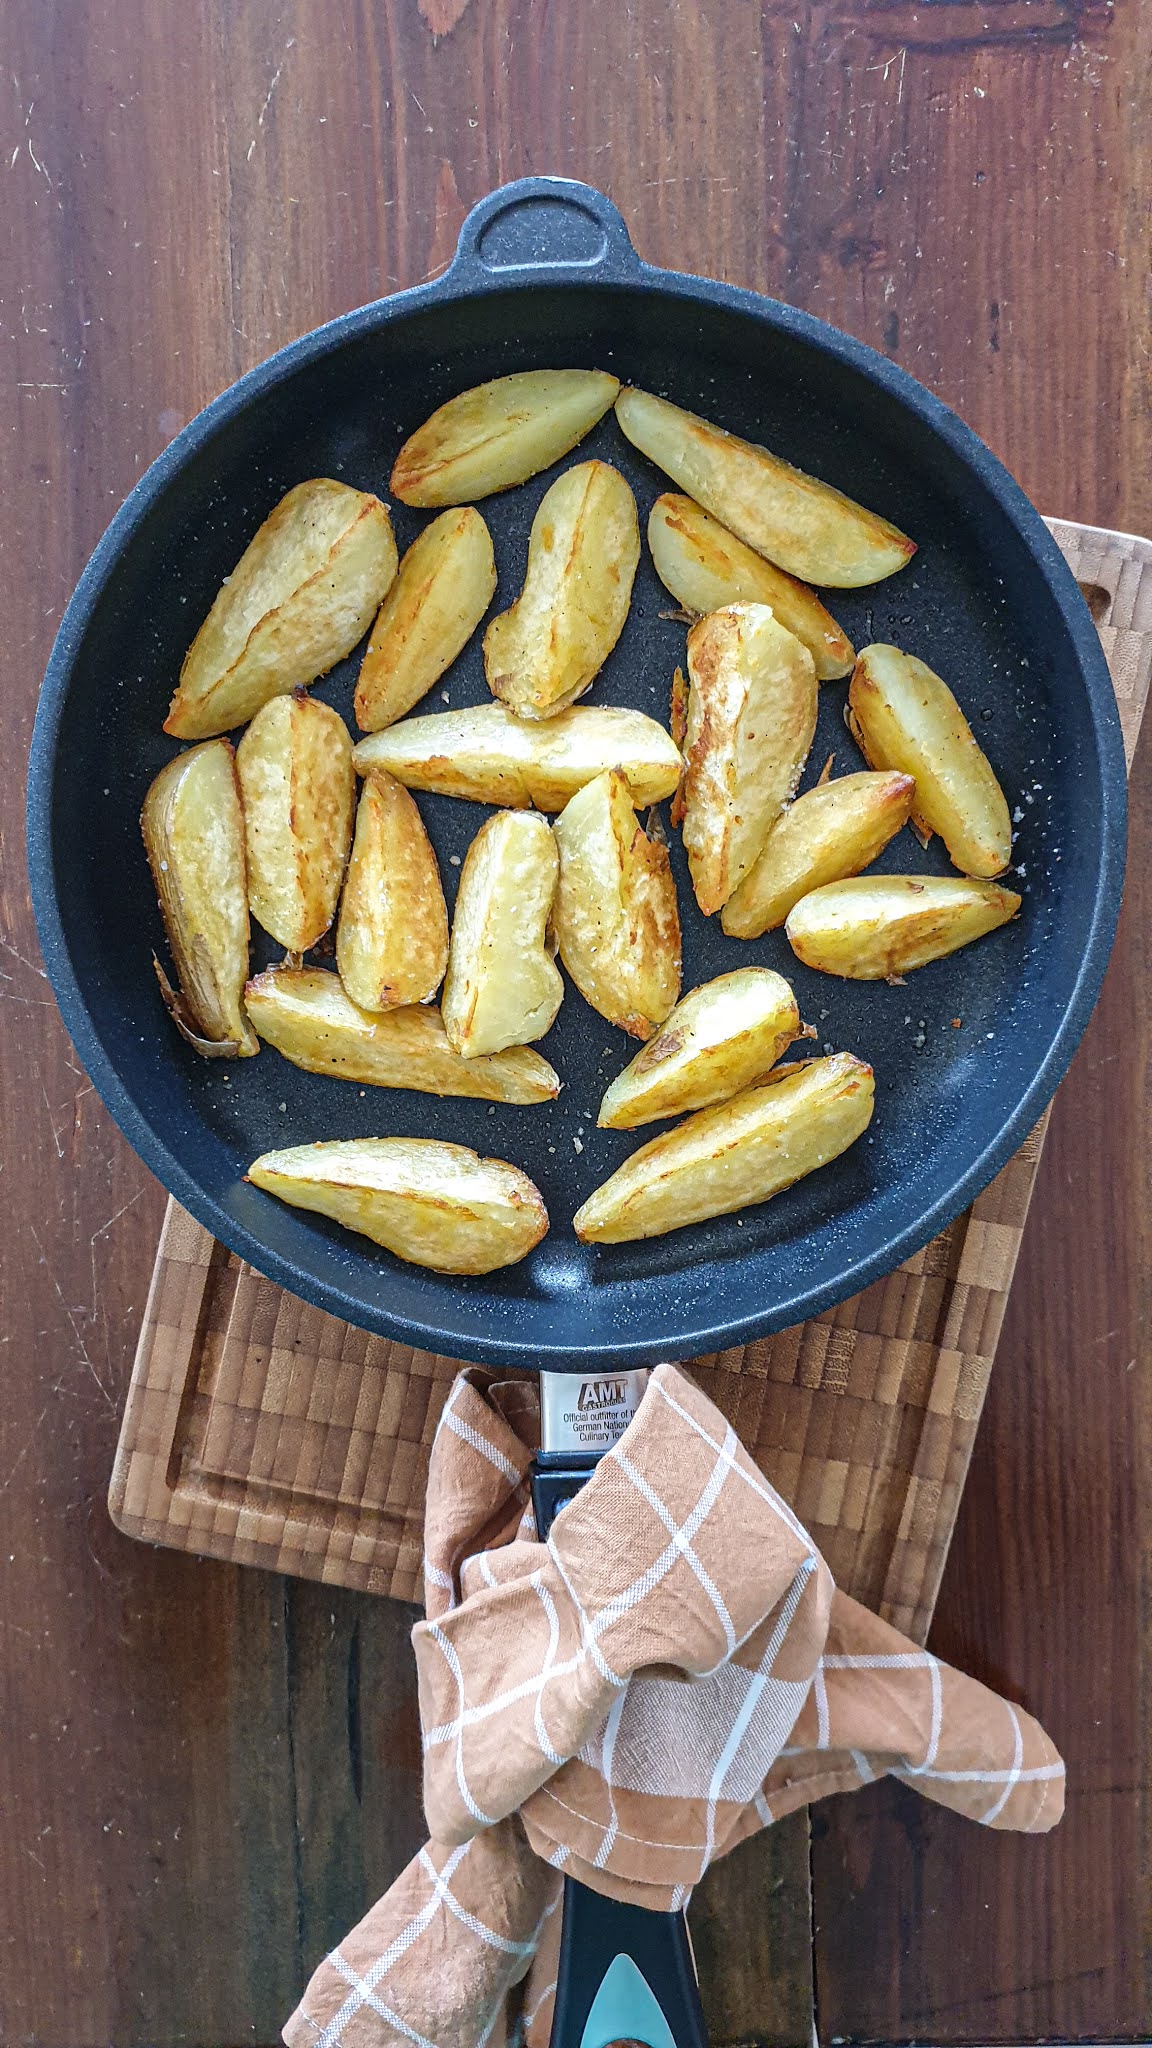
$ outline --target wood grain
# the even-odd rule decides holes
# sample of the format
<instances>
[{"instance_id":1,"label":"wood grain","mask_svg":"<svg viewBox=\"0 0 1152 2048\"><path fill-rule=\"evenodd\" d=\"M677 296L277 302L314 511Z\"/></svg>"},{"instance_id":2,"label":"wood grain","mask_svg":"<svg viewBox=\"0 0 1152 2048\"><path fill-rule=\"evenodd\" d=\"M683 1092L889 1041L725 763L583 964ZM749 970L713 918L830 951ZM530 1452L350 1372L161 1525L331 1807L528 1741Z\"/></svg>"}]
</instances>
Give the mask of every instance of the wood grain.
<instances>
[{"instance_id":1,"label":"wood grain","mask_svg":"<svg viewBox=\"0 0 1152 2048\"><path fill-rule=\"evenodd\" d=\"M136 0L9 0L0 17L0 162L9 253L0 278L6 431L0 437L8 754L21 758L55 621L106 518L146 464L205 399L294 333L442 265L462 209L501 178L536 169L587 177L613 193L645 255L791 297L896 354L984 432L1045 510L1134 531L1152 526L1143 239L1149 197L1148 0L1007 0L910 8L633 0L618 10L474 0L442 34L412 0L214 0L178 9ZM271 2045L306 1965L352 1901L381 1886L417 1834L415 1719L398 1608L130 1546L106 1524L102 1502L162 1201L79 1074L39 973L22 875L19 775L4 778L0 925L5 1397L0 1409L0 1723L0 2040L43 2048ZM1148 1696L1149 1388L1143 1332L1150 1206L1139 1142L1147 1088L1147 774L1136 780L1132 909L1102 1010L1062 1097L965 1514L940 1608L940 1646L1016 1687L1044 1713L1083 1773L1083 1816L1049 1844L1000 1853L972 1830L917 1834L895 1791L844 1803L814 1855L821 2037L971 2040L1148 2035L1152 1822L1139 1702ZM744 2039L806 2040L802 1963L733 1997L730 2024Z\"/></svg>"}]
</instances>

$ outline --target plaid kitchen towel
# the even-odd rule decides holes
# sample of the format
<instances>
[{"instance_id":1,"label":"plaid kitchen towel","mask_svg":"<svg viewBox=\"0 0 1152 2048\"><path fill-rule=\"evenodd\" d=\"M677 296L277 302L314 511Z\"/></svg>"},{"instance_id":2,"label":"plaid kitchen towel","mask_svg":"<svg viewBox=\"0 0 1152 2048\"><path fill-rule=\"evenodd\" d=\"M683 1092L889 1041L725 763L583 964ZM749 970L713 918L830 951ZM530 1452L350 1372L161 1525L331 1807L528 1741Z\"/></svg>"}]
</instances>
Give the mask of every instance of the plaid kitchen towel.
<instances>
[{"instance_id":1,"label":"plaid kitchen towel","mask_svg":"<svg viewBox=\"0 0 1152 2048\"><path fill-rule=\"evenodd\" d=\"M891 1774L985 1826L1044 1832L1062 1815L1064 1765L1033 1718L917 1646L837 1589L810 1538L709 1400L675 1367L655 1369L635 1418L542 1543L536 1538L527 1483L535 1432L528 1384L464 1372L446 1404L432 1456L426 1512L426 1619L414 1629L425 1759L424 1794L431 1839L383 1898L319 1968L283 2036L289 2048L497 2048L516 2032L532 2048L547 2048L563 1871L606 1894L659 1909L681 1907L710 1863L745 1837L806 1802Z\"/></svg>"}]
</instances>

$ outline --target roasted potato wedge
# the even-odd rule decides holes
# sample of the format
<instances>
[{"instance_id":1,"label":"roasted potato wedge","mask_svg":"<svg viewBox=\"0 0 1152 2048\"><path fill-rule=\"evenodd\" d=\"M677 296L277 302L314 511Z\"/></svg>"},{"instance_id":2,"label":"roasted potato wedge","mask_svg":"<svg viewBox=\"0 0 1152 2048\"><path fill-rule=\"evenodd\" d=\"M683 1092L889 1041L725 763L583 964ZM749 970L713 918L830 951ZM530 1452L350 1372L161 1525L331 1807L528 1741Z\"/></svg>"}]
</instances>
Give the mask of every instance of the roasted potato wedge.
<instances>
[{"instance_id":1,"label":"roasted potato wedge","mask_svg":"<svg viewBox=\"0 0 1152 2048\"><path fill-rule=\"evenodd\" d=\"M546 721L524 722L500 704L492 703L409 719L358 743L353 763L361 774L384 770L409 787L507 807L560 811L582 787L610 768L622 771L636 805L649 807L676 790L684 763L666 729L640 712L614 707L576 707Z\"/></svg>"},{"instance_id":2,"label":"roasted potato wedge","mask_svg":"<svg viewBox=\"0 0 1152 2048\"><path fill-rule=\"evenodd\" d=\"M849 1053L815 1060L695 1115L640 1147L576 1212L573 1229L581 1241L614 1243L662 1235L680 1227L764 1201L843 1153L868 1128L874 1106L873 1069Z\"/></svg>"},{"instance_id":3,"label":"roasted potato wedge","mask_svg":"<svg viewBox=\"0 0 1152 2048\"><path fill-rule=\"evenodd\" d=\"M270 699L250 724L237 747L236 768L244 809L249 909L270 936L292 953L312 948L330 925L335 914L351 841L356 792L351 740L342 718L329 706L299 693Z\"/></svg>"},{"instance_id":4,"label":"roasted potato wedge","mask_svg":"<svg viewBox=\"0 0 1152 2048\"><path fill-rule=\"evenodd\" d=\"M723 974L681 998L661 1028L606 1090L597 1120L600 1127L631 1129L656 1119L694 1111L725 1100L762 1079L802 1030L798 1007L789 983L771 970L753 967Z\"/></svg>"},{"instance_id":5,"label":"roasted potato wedge","mask_svg":"<svg viewBox=\"0 0 1152 2048\"><path fill-rule=\"evenodd\" d=\"M824 884L856 875L871 864L909 817L915 792L914 778L898 772L874 773L865 771L818 785L792 802L771 828L761 853L724 906L721 921L726 934L748 940L782 925L799 899Z\"/></svg>"},{"instance_id":6,"label":"roasted potato wedge","mask_svg":"<svg viewBox=\"0 0 1152 2048\"><path fill-rule=\"evenodd\" d=\"M269 699L313 682L351 651L368 627L397 571L397 552L387 509L375 496L322 477L293 487L270 514L221 588L184 661L164 729L179 738L198 739L225 732L249 720Z\"/></svg>"},{"instance_id":7,"label":"roasted potato wedge","mask_svg":"<svg viewBox=\"0 0 1152 2048\"><path fill-rule=\"evenodd\" d=\"M611 406L619 390L619 380L606 373L576 369L519 372L467 390L440 407L403 445L391 473L390 488L401 501L414 507L458 506L522 483L573 449Z\"/></svg>"},{"instance_id":8,"label":"roasted potato wedge","mask_svg":"<svg viewBox=\"0 0 1152 2048\"><path fill-rule=\"evenodd\" d=\"M545 1059L523 1046L467 1060L451 1049L439 1011L434 1005L411 1005L381 1013L365 1012L351 1001L337 975L321 969L284 967L267 970L248 983L244 1003L257 1034L296 1066L313 1073L328 1074L364 1085L411 1089L436 1095L471 1097L508 1104L535 1104L556 1098L560 1079Z\"/></svg>"},{"instance_id":9,"label":"roasted potato wedge","mask_svg":"<svg viewBox=\"0 0 1152 2048\"><path fill-rule=\"evenodd\" d=\"M849 687L848 722L853 735L872 768L901 770L916 778L914 820L925 836L939 833L954 864L966 873L986 880L1003 872L1011 859L1011 824L1007 802L994 773L948 685L922 661L891 646L877 643L860 652Z\"/></svg>"},{"instance_id":10,"label":"roasted potato wedge","mask_svg":"<svg viewBox=\"0 0 1152 2048\"><path fill-rule=\"evenodd\" d=\"M552 829L538 812L501 812L488 819L473 840L461 869L442 1004L444 1028L453 1050L468 1059L539 1039L551 1028L563 997L563 980L547 947L547 933L559 868L559 857Z\"/></svg>"},{"instance_id":11,"label":"roasted potato wedge","mask_svg":"<svg viewBox=\"0 0 1152 2048\"><path fill-rule=\"evenodd\" d=\"M624 775L612 770L577 792L557 819L554 830L560 856L560 871L553 911L554 928L564 966L588 1002L603 1016L636 1038L648 1039L670 1013L679 994L681 966L680 933L676 894L666 846L643 834Z\"/></svg>"},{"instance_id":12,"label":"roasted potato wedge","mask_svg":"<svg viewBox=\"0 0 1152 2048\"><path fill-rule=\"evenodd\" d=\"M545 493L532 524L525 582L516 604L490 622L484 637L485 672L491 692L522 718L546 719L571 706L589 688L616 643L626 621L640 548L638 520L632 490L618 470L602 461L588 461L565 471Z\"/></svg>"},{"instance_id":13,"label":"roasted potato wedge","mask_svg":"<svg viewBox=\"0 0 1152 2048\"><path fill-rule=\"evenodd\" d=\"M855 980L895 978L959 949L1014 918L1022 903L1020 895L994 883L961 877L911 876L902 874L850 879L820 887L801 899L787 918L785 930L794 953L804 964L823 972Z\"/></svg>"},{"instance_id":14,"label":"roasted potato wedge","mask_svg":"<svg viewBox=\"0 0 1152 2048\"><path fill-rule=\"evenodd\" d=\"M340 978L349 996L364 1010L383 1011L429 999L441 984L448 958L448 918L436 859L415 802L407 790L388 775L369 776L359 800L352 852L337 926L336 957Z\"/></svg>"},{"instance_id":15,"label":"roasted potato wedge","mask_svg":"<svg viewBox=\"0 0 1152 2048\"><path fill-rule=\"evenodd\" d=\"M810 650L819 681L839 678L849 673L855 657L851 643L811 589L765 559L687 496L668 492L655 500L648 522L647 537L656 570L664 585L684 608L703 615L741 601L770 605L778 621Z\"/></svg>"},{"instance_id":16,"label":"roasted potato wedge","mask_svg":"<svg viewBox=\"0 0 1152 2048\"><path fill-rule=\"evenodd\" d=\"M497 580L491 537L482 516L472 506L447 511L429 524L407 551L372 628L356 686L354 705L356 721L363 731L381 730L403 716L433 685L459 655L490 604Z\"/></svg>"},{"instance_id":17,"label":"roasted potato wedge","mask_svg":"<svg viewBox=\"0 0 1152 2048\"><path fill-rule=\"evenodd\" d=\"M683 800L683 837L697 902L707 916L720 909L759 855L771 827L798 783L816 728L818 688L811 653L761 604L740 604L706 616L688 634L689 700Z\"/></svg>"},{"instance_id":18,"label":"roasted potato wedge","mask_svg":"<svg viewBox=\"0 0 1152 2048\"><path fill-rule=\"evenodd\" d=\"M836 587L856 587L877 582L905 566L917 545L888 521L865 509L829 485L805 474L775 455L649 393L626 388L615 401L618 421L627 438L680 485L681 489L751 547L804 582Z\"/></svg>"},{"instance_id":19,"label":"roasted potato wedge","mask_svg":"<svg viewBox=\"0 0 1152 2048\"><path fill-rule=\"evenodd\" d=\"M248 975L249 924L243 814L231 744L220 738L182 752L161 771L147 791L141 815L141 829L178 978L179 994L171 990L157 962L157 973L169 1012L184 1036L208 1057L250 1056L260 1049L244 1010L243 991Z\"/></svg>"},{"instance_id":20,"label":"roasted potato wedge","mask_svg":"<svg viewBox=\"0 0 1152 2048\"><path fill-rule=\"evenodd\" d=\"M253 1162L246 1179L293 1206L325 1215L373 1240L403 1260L446 1273L480 1275L520 1261L543 1238L548 1228L548 1215L536 1185L518 1168L453 1143L402 1137L386 1137L316 1143L270 1152Z\"/></svg>"}]
</instances>

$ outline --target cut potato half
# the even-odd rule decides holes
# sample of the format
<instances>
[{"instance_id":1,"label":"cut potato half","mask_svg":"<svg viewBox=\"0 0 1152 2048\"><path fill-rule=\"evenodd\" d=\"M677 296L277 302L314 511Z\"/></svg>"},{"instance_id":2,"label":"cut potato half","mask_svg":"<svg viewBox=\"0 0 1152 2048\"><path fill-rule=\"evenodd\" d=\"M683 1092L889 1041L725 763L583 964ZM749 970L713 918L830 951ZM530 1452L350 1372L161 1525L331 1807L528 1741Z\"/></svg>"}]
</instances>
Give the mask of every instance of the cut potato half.
<instances>
[{"instance_id":1,"label":"cut potato half","mask_svg":"<svg viewBox=\"0 0 1152 2048\"><path fill-rule=\"evenodd\" d=\"M623 774L611 770L576 794L557 819L554 829L561 867L552 916L562 962L586 1000L603 1016L636 1038L648 1039L669 1014L679 995L681 960L678 908L667 847L643 833Z\"/></svg>"},{"instance_id":2,"label":"cut potato half","mask_svg":"<svg viewBox=\"0 0 1152 2048\"><path fill-rule=\"evenodd\" d=\"M351 740L342 718L329 706L299 693L274 698L259 711L238 743L236 766L244 808L249 908L267 933L290 952L303 952L314 946L329 928L336 911L351 840L356 793Z\"/></svg>"},{"instance_id":3,"label":"cut potato half","mask_svg":"<svg viewBox=\"0 0 1152 2048\"><path fill-rule=\"evenodd\" d=\"M742 601L770 605L778 621L809 649L819 681L837 679L849 673L855 659L851 643L812 590L758 554L689 497L673 492L657 497L648 521L647 538L657 572L665 586L687 610L703 615Z\"/></svg>"},{"instance_id":4,"label":"cut potato half","mask_svg":"<svg viewBox=\"0 0 1152 2048\"><path fill-rule=\"evenodd\" d=\"M217 738L178 755L157 775L146 795L141 816L142 833L179 982L179 994L171 990L157 962L157 972L168 1009L183 1036L207 1057L250 1056L260 1047L244 1011L243 992L248 975L249 921L243 814L231 744Z\"/></svg>"},{"instance_id":5,"label":"cut potato half","mask_svg":"<svg viewBox=\"0 0 1152 2048\"><path fill-rule=\"evenodd\" d=\"M855 587L874 583L904 567L915 551L915 543L884 518L865 509L833 487L802 472L760 446L744 440L650 393L626 388L616 400L616 416L625 435L695 501L752 548L804 582L835 587Z\"/></svg>"},{"instance_id":6,"label":"cut potato half","mask_svg":"<svg viewBox=\"0 0 1152 2048\"><path fill-rule=\"evenodd\" d=\"M697 902L707 916L721 908L758 857L771 828L797 786L816 728L818 689L811 653L760 604L738 604L704 617L688 635L689 693L683 791L683 837Z\"/></svg>"},{"instance_id":7,"label":"cut potato half","mask_svg":"<svg viewBox=\"0 0 1152 2048\"><path fill-rule=\"evenodd\" d=\"M879 773L861 772L819 784L795 800L771 828L760 856L724 905L722 927L728 935L750 940L782 925L800 898L822 885L858 874L871 863L910 816L915 790L913 777L897 772Z\"/></svg>"},{"instance_id":8,"label":"cut potato half","mask_svg":"<svg viewBox=\"0 0 1152 2048\"><path fill-rule=\"evenodd\" d=\"M407 1006L376 1014L361 1009L349 998L337 974L320 969L287 967L267 970L248 983L244 1002L258 1036L303 1070L368 1085L526 1105L556 1099L560 1080L547 1061L524 1046L498 1053L464 1060L449 1044L439 1009L429 1004Z\"/></svg>"},{"instance_id":9,"label":"cut potato half","mask_svg":"<svg viewBox=\"0 0 1152 2048\"><path fill-rule=\"evenodd\" d=\"M619 390L619 380L603 372L573 369L518 372L465 391L441 406L404 444L393 467L390 488L403 503L422 507L457 506L522 483L569 452L610 408Z\"/></svg>"},{"instance_id":10,"label":"cut potato half","mask_svg":"<svg viewBox=\"0 0 1152 2048\"><path fill-rule=\"evenodd\" d=\"M538 812L505 811L490 818L473 840L460 874L442 1005L444 1028L453 1048L467 1059L542 1038L553 1024L563 996L563 979L548 950L547 934L559 869L559 856L552 829Z\"/></svg>"},{"instance_id":11,"label":"cut potato half","mask_svg":"<svg viewBox=\"0 0 1152 2048\"><path fill-rule=\"evenodd\" d=\"M849 879L822 887L803 897L787 918L786 934L795 954L805 965L855 981L895 978L962 948L1012 919L1021 908L1021 896L994 883L959 877L892 875Z\"/></svg>"},{"instance_id":12,"label":"cut potato half","mask_svg":"<svg viewBox=\"0 0 1152 2048\"><path fill-rule=\"evenodd\" d=\"M354 703L356 722L367 733L388 727L413 707L456 660L486 612L496 587L496 570L491 538L482 516L471 506L445 512L426 527L406 553L373 626L359 672Z\"/></svg>"},{"instance_id":13,"label":"cut potato half","mask_svg":"<svg viewBox=\"0 0 1152 2048\"><path fill-rule=\"evenodd\" d=\"M266 1153L252 1164L246 1177L251 1183L290 1205L322 1214L367 1237L405 1261L446 1273L480 1275L520 1261L545 1236L548 1226L547 1212L536 1185L516 1167L452 1143L403 1136L322 1142Z\"/></svg>"},{"instance_id":14,"label":"cut potato half","mask_svg":"<svg viewBox=\"0 0 1152 2048\"><path fill-rule=\"evenodd\" d=\"M1008 805L993 770L948 685L922 661L890 645L878 644L865 648L858 658L849 688L848 721L854 737L872 768L900 770L916 778L914 821L925 837L939 833L955 866L983 880L1001 874L1010 862L1012 839Z\"/></svg>"},{"instance_id":15,"label":"cut potato half","mask_svg":"<svg viewBox=\"0 0 1152 2048\"><path fill-rule=\"evenodd\" d=\"M583 1242L616 1243L662 1235L672 1230L761 1203L842 1154L867 1129L874 1105L873 1069L848 1053L813 1061L697 1114L640 1147L576 1212L573 1229Z\"/></svg>"},{"instance_id":16,"label":"cut potato half","mask_svg":"<svg viewBox=\"0 0 1152 2048\"><path fill-rule=\"evenodd\" d=\"M249 720L270 698L314 682L351 651L368 627L397 571L397 552L387 509L375 496L322 477L298 485L288 492L262 525L219 592L184 661L164 729L178 738L199 739L225 732Z\"/></svg>"},{"instance_id":17,"label":"cut potato half","mask_svg":"<svg viewBox=\"0 0 1152 2048\"><path fill-rule=\"evenodd\" d=\"M427 1000L436 992L444 975L448 954L448 918L436 859L414 799L401 784L385 774L374 774L365 782L358 806L354 839L337 928L336 959L341 981L352 1000L365 1010L381 1011Z\"/></svg>"},{"instance_id":18,"label":"cut potato half","mask_svg":"<svg viewBox=\"0 0 1152 2048\"><path fill-rule=\"evenodd\" d=\"M502 705L493 703L408 719L359 743L353 763L362 775L384 769L408 787L507 807L559 811L583 787L610 768L621 771L637 806L650 806L676 791L683 765L680 753L665 728L642 713L618 707L576 707L544 722L523 721Z\"/></svg>"},{"instance_id":19,"label":"cut potato half","mask_svg":"<svg viewBox=\"0 0 1152 2048\"><path fill-rule=\"evenodd\" d=\"M565 471L545 493L532 524L524 586L513 607L491 620L484 637L485 672L491 693L523 718L546 719L569 707L588 690L617 641L626 621L640 548L638 519L632 491L619 471L603 461L589 461Z\"/></svg>"},{"instance_id":20,"label":"cut potato half","mask_svg":"<svg viewBox=\"0 0 1152 2048\"><path fill-rule=\"evenodd\" d=\"M793 990L780 975L763 968L744 968L720 976L682 997L659 1031L607 1089L599 1109L598 1125L627 1130L651 1121L700 1109L725 1100L763 1078L802 1030Z\"/></svg>"}]
</instances>

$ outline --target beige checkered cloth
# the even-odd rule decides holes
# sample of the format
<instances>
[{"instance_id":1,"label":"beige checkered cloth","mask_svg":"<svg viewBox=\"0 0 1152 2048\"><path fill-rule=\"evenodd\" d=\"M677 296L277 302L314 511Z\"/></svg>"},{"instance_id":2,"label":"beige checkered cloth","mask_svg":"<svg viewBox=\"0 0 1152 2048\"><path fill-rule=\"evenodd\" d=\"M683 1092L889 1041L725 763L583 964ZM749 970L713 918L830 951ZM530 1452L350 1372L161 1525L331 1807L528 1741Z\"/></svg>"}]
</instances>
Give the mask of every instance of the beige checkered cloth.
<instances>
[{"instance_id":1,"label":"beige checkered cloth","mask_svg":"<svg viewBox=\"0 0 1152 2048\"><path fill-rule=\"evenodd\" d=\"M425 1804L431 1839L378 1904L317 1970L283 2037L290 2048L495 2048L512 2039L547 2048L563 1870L604 1893L659 1909L681 1907L710 1863L745 1837L806 1802L891 1774L985 1826L1041 1832L1063 1812L1063 1763L1032 1717L922 1650L837 1589L805 1530L757 1469L718 1410L674 1367L654 1371L636 1418L541 1544L535 1537L527 1479L535 1430L527 1382L499 1384L479 1371L460 1375L446 1406L432 1455L426 1522L426 1619L414 1629L425 1756Z\"/></svg>"}]
</instances>

